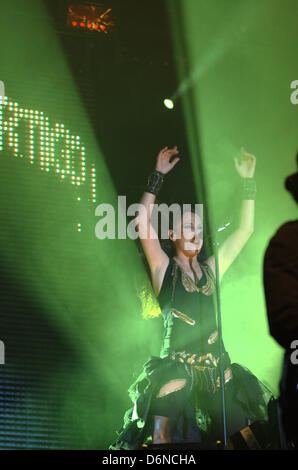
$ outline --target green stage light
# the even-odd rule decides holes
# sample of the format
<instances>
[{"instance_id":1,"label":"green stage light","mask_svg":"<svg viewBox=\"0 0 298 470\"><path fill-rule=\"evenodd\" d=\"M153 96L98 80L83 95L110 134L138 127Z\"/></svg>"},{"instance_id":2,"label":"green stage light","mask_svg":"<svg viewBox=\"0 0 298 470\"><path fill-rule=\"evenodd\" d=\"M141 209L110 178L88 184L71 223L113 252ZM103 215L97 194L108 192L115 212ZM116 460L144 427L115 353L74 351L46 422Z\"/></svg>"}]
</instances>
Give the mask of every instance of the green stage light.
<instances>
[{"instance_id":1,"label":"green stage light","mask_svg":"<svg viewBox=\"0 0 298 470\"><path fill-rule=\"evenodd\" d=\"M176 7L168 0L168 10L171 20L173 43L177 60L177 70L180 83L172 98L179 97L184 117L198 202L204 196L202 186L206 188L206 203L213 228L217 228L223 214L238 221L231 226L231 234L238 223L241 183L233 167L233 159L245 142L257 158L256 176L258 183L258 195L256 201L255 232L225 275L221 284L221 299L224 342L232 361L243 364L277 394L281 364L281 349L269 335L262 280L262 266L264 253L270 238L281 224L296 217L296 208L284 190L283 180L290 173L293 164L295 143L297 139L293 123L297 116L296 110L284 90L285 84L291 84L293 74L294 52L285 55L285 45L293 42L296 32L296 26L291 9L291 0L285 0L287 7L265 0L261 4L256 0L252 0L249 5L244 1L223 3L219 0L210 0L207 11L203 0L176 1ZM276 25L281 28L286 23L285 42L281 44L276 32ZM274 20L262 28L269 11ZM281 21L281 8L287 12L285 23ZM279 60L284 64L277 71L275 65ZM274 82L268 83L267 77L274 76ZM223 239L230 232L223 230ZM279 139L272 139L272 135L278 135ZM198 17L202 27L198 29ZM270 163L272 159L276 162L274 166ZM280 205L282 209L272 210ZM241 25L238 30L233 25Z\"/></svg>"}]
</instances>

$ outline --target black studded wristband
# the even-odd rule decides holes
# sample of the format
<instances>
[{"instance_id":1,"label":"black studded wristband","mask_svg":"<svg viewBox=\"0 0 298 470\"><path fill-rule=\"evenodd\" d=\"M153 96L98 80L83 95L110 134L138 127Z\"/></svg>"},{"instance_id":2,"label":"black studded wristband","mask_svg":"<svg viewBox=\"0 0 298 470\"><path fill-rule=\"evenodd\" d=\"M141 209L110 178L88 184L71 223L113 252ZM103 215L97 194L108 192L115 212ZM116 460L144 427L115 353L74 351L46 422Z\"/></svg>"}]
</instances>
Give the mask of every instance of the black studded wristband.
<instances>
[{"instance_id":1,"label":"black studded wristband","mask_svg":"<svg viewBox=\"0 0 298 470\"><path fill-rule=\"evenodd\" d=\"M153 172L149 175L147 183L145 190L155 195L157 195L161 187L164 180L164 174L160 172L157 170L153 170Z\"/></svg>"},{"instance_id":2,"label":"black studded wristband","mask_svg":"<svg viewBox=\"0 0 298 470\"><path fill-rule=\"evenodd\" d=\"M256 182L254 178L244 178L243 191L243 199L246 200L255 200L256 193L257 191L256 186Z\"/></svg>"}]
</instances>

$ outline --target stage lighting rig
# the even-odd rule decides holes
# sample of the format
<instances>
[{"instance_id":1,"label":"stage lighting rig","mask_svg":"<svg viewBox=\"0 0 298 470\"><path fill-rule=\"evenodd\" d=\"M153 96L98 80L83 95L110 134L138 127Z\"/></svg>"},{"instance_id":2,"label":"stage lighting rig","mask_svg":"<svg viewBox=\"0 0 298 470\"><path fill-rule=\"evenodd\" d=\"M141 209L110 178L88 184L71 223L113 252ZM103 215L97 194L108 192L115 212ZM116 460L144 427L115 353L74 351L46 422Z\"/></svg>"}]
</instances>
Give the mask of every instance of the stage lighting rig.
<instances>
[{"instance_id":1,"label":"stage lighting rig","mask_svg":"<svg viewBox=\"0 0 298 470\"><path fill-rule=\"evenodd\" d=\"M110 33L114 25L114 20L112 16L112 9L106 7L102 5L86 4L78 4L74 5L70 5L68 8L67 21L67 27L79 29L87 31L91 31L102 32L106 34Z\"/></svg>"}]
</instances>

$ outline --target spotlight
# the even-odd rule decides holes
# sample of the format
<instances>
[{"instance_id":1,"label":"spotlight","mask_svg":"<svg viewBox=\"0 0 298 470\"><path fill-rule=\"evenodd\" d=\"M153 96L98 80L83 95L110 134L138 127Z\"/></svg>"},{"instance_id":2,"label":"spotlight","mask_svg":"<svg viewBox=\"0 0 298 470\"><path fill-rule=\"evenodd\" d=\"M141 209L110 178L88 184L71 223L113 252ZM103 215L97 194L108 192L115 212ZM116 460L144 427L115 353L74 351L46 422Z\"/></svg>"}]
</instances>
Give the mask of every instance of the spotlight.
<instances>
[{"instance_id":1,"label":"spotlight","mask_svg":"<svg viewBox=\"0 0 298 470\"><path fill-rule=\"evenodd\" d=\"M166 100L165 98L163 102L165 107L169 109L173 109L174 107L174 102L170 99L167 98Z\"/></svg>"}]
</instances>

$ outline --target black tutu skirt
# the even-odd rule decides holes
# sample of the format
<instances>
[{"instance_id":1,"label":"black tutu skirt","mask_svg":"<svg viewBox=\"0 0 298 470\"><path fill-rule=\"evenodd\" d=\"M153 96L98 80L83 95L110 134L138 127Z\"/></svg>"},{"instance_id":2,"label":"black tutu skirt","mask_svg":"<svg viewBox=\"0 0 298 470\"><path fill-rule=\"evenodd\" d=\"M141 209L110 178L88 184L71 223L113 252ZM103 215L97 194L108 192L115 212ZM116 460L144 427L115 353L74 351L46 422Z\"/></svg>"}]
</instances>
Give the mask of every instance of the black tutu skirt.
<instances>
[{"instance_id":1,"label":"black tutu skirt","mask_svg":"<svg viewBox=\"0 0 298 470\"><path fill-rule=\"evenodd\" d=\"M217 447L216 441L223 441L222 395L220 386L219 363L215 364L205 356L204 366L200 366L201 362L194 359L190 353L174 353L163 358L153 356L144 364L142 372L135 382L131 386L128 392L133 404L131 408L126 411L124 418L124 424L121 430L117 432L118 438L108 449L113 450L137 450L152 442L153 426L153 410L158 392L162 386L170 380L185 378L187 382L187 390L181 411L176 422L176 428L173 438L173 443L198 443L202 448L211 449ZM230 379L225 382L225 399L227 435L230 436L246 426L257 421L267 421L267 405L272 395L269 389L265 386L246 368L236 363L231 364L227 354L223 361L224 370L230 369ZM174 398L176 392L170 393Z\"/></svg>"}]
</instances>

